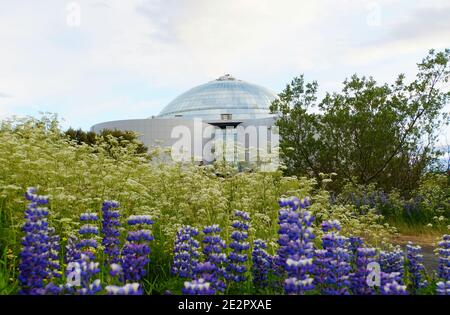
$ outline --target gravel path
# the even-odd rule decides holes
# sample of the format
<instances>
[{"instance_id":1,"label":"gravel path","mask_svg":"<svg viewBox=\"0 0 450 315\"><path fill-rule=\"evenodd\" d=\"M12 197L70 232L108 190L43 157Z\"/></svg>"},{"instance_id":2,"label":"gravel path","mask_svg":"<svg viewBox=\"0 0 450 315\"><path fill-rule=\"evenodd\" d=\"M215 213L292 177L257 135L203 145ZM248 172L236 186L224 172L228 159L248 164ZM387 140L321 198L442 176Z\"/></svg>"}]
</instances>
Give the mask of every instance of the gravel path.
<instances>
[{"instance_id":1,"label":"gravel path","mask_svg":"<svg viewBox=\"0 0 450 315\"><path fill-rule=\"evenodd\" d=\"M434 252L435 246L436 240L437 242L437 237L431 236L419 236L401 235L396 237L391 241L395 244L401 245L404 250L406 245L410 241L416 245L420 245L422 247L424 259L424 265L428 272L431 272L436 270L438 266L438 259Z\"/></svg>"}]
</instances>

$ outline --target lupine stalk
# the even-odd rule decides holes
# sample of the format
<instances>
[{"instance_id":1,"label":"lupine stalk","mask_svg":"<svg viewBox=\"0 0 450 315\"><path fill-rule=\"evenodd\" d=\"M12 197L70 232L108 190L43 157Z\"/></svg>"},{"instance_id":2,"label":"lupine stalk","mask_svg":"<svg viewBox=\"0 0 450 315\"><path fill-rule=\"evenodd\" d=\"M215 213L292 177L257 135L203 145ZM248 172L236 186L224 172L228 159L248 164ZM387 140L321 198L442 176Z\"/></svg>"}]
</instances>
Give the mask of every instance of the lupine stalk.
<instances>
[{"instance_id":1,"label":"lupine stalk","mask_svg":"<svg viewBox=\"0 0 450 315\"><path fill-rule=\"evenodd\" d=\"M215 294L215 290L211 284L210 282L206 281L202 278L199 279L190 281L186 281L182 290L183 294L192 295L213 295Z\"/></svg>"},{"instance_id":2,"label":"lupine stalk","mask_svg":"<svg viewBox=\"0 0 450 315\"><path fill-rule=\"evenodd\" d=\"M50 252L51 248L47 218L48 214L48 209L42 206L49 204L49 197L37 195L35 188L29 188L25 195L26 199L30 202L25 211L25 223L21 229L26 233L22 240L22 250L20 254L20 259L19 268L20 272L19 276L20 294L40 295L47 293L44 287L50 276L49 272L50 264Z\"/></svg>"},{"instance_id":3,"label":"lupine stalk","mask_svg":"<svg viewBox=\"0 0 450 315\"><path fill-rule=\"evenodd\" d=\"M80 216L80 221L84 223L79 230L80 238L76 246L79 251L81 255L84 255L88 257L90 261L96 261L96 253L98 246L97 239L96 241L96 236L98 236L99 232L97 225L98 218L97 214L93 213L82 213Z\"/></svg>"},{"instance_id":4,"label":"lupine stalk","mask_svg":"<svg viewBox=\"0 0 450 315\"><path fill-rule=\"evenodd\" d=\"M441 281L436 284L436 294L439 295L450 295L450 281L445 281L447 282Z\"/></svg>"},{"instance_id":5,"label":"lupine stalk","mask_svg":"<svg viewBox=\"0 0 450 315\"><path fill-rule=\"evenodd\" d=\"M231 280L235 282L244 282L247 278L245 274L247 272L247 268L245 264L248 259L248 251L250 247L249 243L246 241L248 238L248 233L250 217L248 213L243 211L236 210L234 214L237 219L231 224L234 230L231 235L232 240L229 246L232 250L228 257L227 274L227 279Z\"/></svg>"},{"instance_id":6,"label":"lupine stalk","mask_svg":"<svg viewBox=\"0 0 450 315\"><path fill-rule=\"evenodd\" d=\"M142 289L140 284L138 283L129 283L122 286L110 285L105 287L106 291L108 295L142 295Z\"/></svg>"},{"instance_id":7,"label":"lupine stalk","mask_svg":"<svg viewBox=\"0 0 450 315\"><path fill-rule=\"evenodd\" d=\"M322 243L323 249L327 251L325 255L326 259L325 267L328 266L327 276L324 283L321 284L323 294L336 295L345 295L349 294L350 280L350 273L351 269L350 264L350 252L348 248L348 238L338 235L341 228L340 223L336 220L333 221L324 221L322 224L322 230L326 233L322 238Z\"/></svg>"},{"instance_id":8,"label":"lupine stalk","mask_svg":"<svg viewBox=\"0 0 450 315\"><path fill-rule=\"evenodd\" d=\"M291 207L287 211L286 216L286 221L280 228L280 234L285 236L286 243L281 242L282 246L285 246L285 252L287 256L284 266L287 276L284 282L284 289L287 294L304 294L314 288L313 279L311 276L313 269L313 260L314 252L313 241L315 237L311 226L314 221L314 218L309 211L304 209L310 204L307 198L300 202L296 197L292 201L287 204ZM301 210L296 211L300 206Z\"/></svg>"},{"instance_id":9,"label":"lupine stalk","mask_svg":"<svg viewBox=\"0 0 450 315\"><path fill-rule=\"evenodd\" d=\"M357 249L356 253L356 257L355 266L356 270L351 278L351 286L353 294L360 295L372 295L376 293L375 289L367 284L367 280L370 272L368 269L368 265L376 261L376 255L377 253L375 248L361 248L363 247Z\"/></svg>"},{"instance_id":10,"label":"lupine stalk","mask_svg":"<svg viewBox=\"0 0 450 315\"><path fill-rule=\"evenodd\" d=\"M402 250L397 248L392 251L381 251L379 257L379 262L381 269L381 287L383 288L387 283L396 281L395 282L400 285L403 285L404 281L404 254Z\"/></svg>"},{"instance_id":11,"label":"lupine stalk","mask_svg":"<svg viewBox=\"0 0 450 315\"><path fill-rule=\"evenodd\" d=\"M115 201L104 201L102 208L102 230L103 236L102 245L104 246L105 260L105 264L108 266L113 263L119 263L120 261L119 255L120 251L119 249L120 241L119 237L120 233L118 228L120 227L120 223L119 219L120 215L119 211L113 209L119 208L119 203Z\"/></svg>"},{"instance_id":12,"label":"lupine stalk","mask_svg":"<svg viewBox=\"0 0 450 315\"><path fill-rule=\"evenodd\" d=\"M194 275L194 270L198 264L199 254L198 248L200 247L199 242L194 238L199 234L198 230L190 226L187 226L182 228L177 232L174 247L174 258L171 270L172 274L177 275L184 278L192 278Z\"/></svg>"},{"instance_id":13,"label":"lupine stalk","mask_svg":"<svg viewBox=\"0 0 450 315\"><path fill-rule=\"evenodd\" d=\"M428 283L424 277L425 268L423 264L423 258L421 246L417 245L417 247L410 242L406 245L407 263L410 292L416 293L418 289L426 287Z\"/></svg>"},{"instance_id":14,"label":"lupine stalk","mask_svg":"<svg viewBox=\"0 0 450 315\"><path fill-rule=\"evenodd\" d=\"M100 273L99 263L91 260L90 256L81 253L81 259L77 262L73 262L69 264L68 268L76 273L75 280L81 282L74 285L82 287L77 290L77 294L86 295L93 295L101 291L102 287L99 279L93 279L96 275Z\"/></svg>"},{"instance_id":15,"label":"lupine stalk","mask_svg":"<svg viewBox=\"0 0 450 315\"><path fill-rule=\"evenodd\" d=\"M228 262L226 256L223 252L226 248L225 241L220 236L221 228L217 225L213 225L211 226L206 226L203 231L204 235L203 242L204 246L203 249L203 253L205 257L205 261L198 264L194 271L197 280L203 279L211 284L212 289L223 292L225 289L225 282L223 281L227 276L224 265Z\"/></svg>"},{"instance_id":16,"label":"lupine stalk","mask_svg":"<svg viewBox=\"0 0 450 315\"><path fill-rule=\"evenodd\" d=\"M380 293L383 295L406 295L408 294L407 290L407 286L403 284L404 283L399 281L403 280L399 278L399 272L390 272L392 273L381 272L381 288Z\"/></svg>"},{"instance_id":17,"label":"lupine stalk","mask_svg":"<svg viewBox=\"0 0 450 315\"><path fill-rule=\"evenodd\" d=\"M271 259L270 255L266 252L267 244L262 240L258 239L254 241L254 245L252 253L252 264L253 264L252 268L253 282L255 286L261 287L267 284L268 280L268 276L271 265Z\"/></svg>"},{"instance_id":18,"label":"lupine stalk","mask_svg":"<svg viewBox=\"0 0 450 315\"><path fill-rule=\"evenodd\" d=\"M450 281L450 235L443 235L442 240L438 242L437 255L438 253L438 270L437 277L446 282Z\"/></svg>"},{"instance_id":19,"label":"lupine stalk","mask_svg":"<svg viewBox=\"0 0 450 315\"><path fill-rule=\"evenodd\" d=\"M154 223L149 215L133 215L128 218L128 225L132 227L137 227L136 230L128 232L127 241L122 251L122 265L124 276L124 282L126 283L139 282L146 274L146 267L150 260L149 258L150 250L149 243L153 238L152 232L147 228Z\"/></svg>"}]
</instances>

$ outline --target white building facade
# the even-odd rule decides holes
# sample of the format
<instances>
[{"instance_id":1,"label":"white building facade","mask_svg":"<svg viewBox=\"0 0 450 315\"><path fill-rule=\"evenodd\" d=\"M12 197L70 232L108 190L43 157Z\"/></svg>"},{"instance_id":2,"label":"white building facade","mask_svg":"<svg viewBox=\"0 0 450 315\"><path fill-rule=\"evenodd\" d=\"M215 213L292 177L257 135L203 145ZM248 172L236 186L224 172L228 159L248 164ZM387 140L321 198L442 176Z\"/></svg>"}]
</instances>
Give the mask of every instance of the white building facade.
<instances>
[{"instance_id":1,"label":"white building facade","mask_svg":"<svg viewBox=\"0 0 450 315\"><path fill-rule=\"evenodd\" d=\"M223 159L233 163L252 163L270 158L275 160L278 156L278 133L275 124L276 116L270 113L270 105L278 96L266 88L237 79L228 74L215 80L193 88L177 97L164 108L158 116L144 119L120 120L100 123L92 126L91 130L99 133L102 129L135 131L139 136L141 141L149 148L155 146L170 147L172 160L193 160L203 163L208 163Z\"/></svg>"}]
</instances>

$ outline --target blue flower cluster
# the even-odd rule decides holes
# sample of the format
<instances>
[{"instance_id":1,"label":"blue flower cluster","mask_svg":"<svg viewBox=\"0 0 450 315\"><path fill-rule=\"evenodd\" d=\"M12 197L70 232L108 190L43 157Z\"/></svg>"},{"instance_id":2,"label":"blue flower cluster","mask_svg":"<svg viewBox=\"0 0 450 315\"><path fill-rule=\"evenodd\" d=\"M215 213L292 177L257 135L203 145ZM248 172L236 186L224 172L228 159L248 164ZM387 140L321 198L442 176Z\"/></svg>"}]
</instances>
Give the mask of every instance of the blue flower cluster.
<instances>
[{"instance_id":1,"label":"blue flower cluster","mask_svg":"<svg viewBox=\"0 0 450 315\"><path fill-rule=\"evenodd\" d=\"M150 260L149 257L150 252L149 241L153 240L151 230L145 228L153 224L153 221L149 215L133 215L128 218L128 225L137 227L138 229L134 231L130 230L127 237L127 241L122 251L122 264L124 280L125 283L138 282L146 275L146 267Z\"/></svg>"},{"instance_id":2,"label":"blue flower cluster","mask_svg":"<svg viewBox=\"0 0 450 315\"><path fill-rule=\"evenodd\" d=\"M192 295L211 295L215 294L215 290L212 288L211 283L206 281L202 278L199 279L190 281L186 281L182 290L183 294Z\"/></svg>"},{"instance_id":3,"label":"blue flower cluster","mask_svg":"<svg viewBox=\"0 0 450 315\"><path fill-rule=\"evenodd\" d=\"M234 230L231 235L232 240L228 247L232 249L232 251L228 256L228 264L226 269L227 273L227 279L237 282L241 282L246 281L247 278L245 274L247 271L246 263L248 259L248 251L250 248L250 244L246 241L248 238L248 233L250 217L248 213L243 211L236 210L234 213L236 220L232 223L232 227Z\"/></svg>"},{"instance_id":4,"label":"blue flower cluster","mask_svg":"<svg viewBox=\"0 0 450 315\"><path fill-rule=\"evenodd\" d=\"M423 258L421 246L416 246L409 242L406 246L407 266L409 282L409 288L411 293L416 293L418 289L421 289L429 285L424 277L425 268L423 264Z\"/></svg>"},{"instance_id":5,"label":"blue flower cluster","mask_svg":"<svg viewBox=\"0 0 450 315\"><path fill-rule=\"evenodd\" d=\"M97 293L101 291L102 287L99 279L94 279L100 272L99 262L92 261L90 257L84 254L81 254L81 258L79 261L68 263L68 269L73 273L73 283L68 284L79 288L76 289L76 293L83 295L92 295Z\"/></svg>"},{"instance_id":6,"label":"blue flower cluster","mask_svg":"<svg viewBox=\"0 0 450 315\"><path fill-rule=\"evenodd\" d=\"M383 287L385 281L389 282L394 281L400 284L403 284L404 274L404 267L405 259L404 254L402 250L397 248L391 251L381 251L379 255L379 262L381 269L381 283Z\"/></svg>"},{"instance_id":7,"label":"blue flower cluster","mask_svg":"<svg viewBox=\"0 0 450 315\"><path fill-rule=\"evenodd\" d=\"M253 244L252 259L252 270L253 282L255 286L260 287L267 285L268 280L268 276L271 266L271 256L267 253L266 248L267 250L267 245L265 241L258 239L256 239Z\"/></svg>"},{"instance_id":8,"label":"blue flower cluster","mask_svg":"<svg viewBox=\"0 0 450 315\"><path fill-rule=\"evenodd\" d=\"M437 284L437 288L436 290L437 294L442 295L450 295L450 235L444 235L441 241L438 242L437 255L438 253L438 270L437 275L440 280Z\"/></svg>"},{"instance_id":9,"label":"blue flower cluster","mask_svg":"<svg viewBox=\"0 0 450 315\"><path fill-rule=\"evenodd\" d=\"M330 295L345 295L349 294L350 280L350 274L351 268L350 264L351 256L349 248L349 239L340 235L341 225L336 219L332 221L324 221L321 226L324 233L325 233L322 238L322 246L325 251L320 258L320 269L321 279L325 278L325 283L320 283L321 291L322 293Z\"/></svg>"},{"instance_id":10,"label":"blue flower cluster","mask_svg":"<svg viewBox=\"0 0 450 315\"><path fill-rule=\"evenodd\" d=\"M320 249L314 247L315 236L313 226L315 219L309 209L310 199L282 198L279 203L281 208L278 213L278 246L275 257L268 255L266 242L258 239L249 244L250 215L246 212L235 210L229 247L221 237L221 228L217 225L206 226L203 230L202 249L200 254L199 231L191 226L182 227L176 235L171 273L187 280L182 289L182 293L197 295L224 293L227 284L247 281L250 273L255 287L261 288L269 284L269 276L276 276L271 283L283 288L286 294L306 294L314 292L337 295L347 294L366 295L378 294L397 295L420 293L420 289L428 286L421 248L409 243L404 252L398 248L392 251L382 251L366 246L361 238L355 236L345 237L341 235L341 224L335 220L321 222L322 234ZM129 228L122 251L118 250L121 246L119 203L112 201L104 201L102 209L102 224L99 230L99 216L95 213L84 213L79 217L82 223L77 235L68 236L64 257L67 266L62 272L60 264L60 252L61 240L47 221L49 212L45 206L49 203L48 197L37 195L35 188L29 188L25 195L29 203L25 211L25 222L22 229L24 233L19 266L20 294L72 294L89 295L101 293L112 295L141 295L144 288L141 283L146 274L150 251L149 243L154 239L151 228L153 221L148 215L132 215L127 220ZM438 246L439 265L437 274L436 293L442 295L450 295L450 235L444 235ZM367 281L372 271L368 266L379 262L381 280L380 287L372 286ZM65 272L65 284L61 284L63 271ZM252 260L249 262L249 251L252 246ZM105 264L98 263L101 258L105 258ZM100 249L104 249L104 255L98 254Z\"/></svg>"},{"instance_id":11,"label":"blue flower cluster","mask_svg":"<svg viewBox=\"0 0 450 315\"><path fill-rule=\"evenodd\" d=\"M186 226L177 231L174 247L174 258L173 263L171 269L172 274L177 275L180 277L189 278L193 277L193 272L196 267L199 260L199 251L200 243L194 238L199 234L198 230L190 226Z\"/></svg>"},{"instance_id":12,"label":"blue flower cluster","mask_svg":"<svg viewBox=\"0 0 450 315\"><path fill-rule=\"evenodd\" d=\"M301 201L297 198L290 199L284 199L279 202L282 208L279 213L279 219L280 225L278 242L280 246L277 259L279 266L283 267L287 275L283 285L286 294L304 294L308 291L314 289L313 279L311 276L314 267L313 262L314 250L313 241L315 237L312 226L314 218L306 208L310 205L308 197Z\"/></svg>"},{"instance_id":13,"label":"blue flower cluster","mask_svg":"<svg viewBox=\"0 0 450 315\"><path fill-rule=\"evenodd\" d=\"M122 286L110 285L105 287L106 291L108 295L142 295L142 289L140 284L138 283L129 283Z\"/></svg>"},{"instance_id":14,"label":"blue flower cluster","mask_svg":"<svg viewBox=\"0 0 450 315\"><path fill-rule=\"evenodd\" d=\"M437 249L439 265L438 268L438 277L443 280L446 281L450 281L450 235L443 235L442 240L438 242L438 247Z\"/></svg>"},{"instance_id":15,"label":"blue flower cluster","mask_svg":"<svg viewBox=\"0 0 450 315\"><path fill-rule=\"evenodd\" d=\"M120 260L119 256L120 252L119 246L120 244L120 240L119 238L120 234L119 230L120 224L119 217L120 219L120 214L118 210L113 210L119 208L119 203L115 201L105 201L102 206L102 230L103 236L102 245L104 246L105 260L105 264L108 265L119 262Z\"/></svg>"},{"instance_id":16,"label":"blue flower cluster","mask_svg":"<svg viewBox=\"0 0 450 315\"><path fill-rule=\"evenodd\" d=\"M48 197L36 195L36 188L29 188L25 195L26 199L30 202L25 211L25 223L22 228L25 235L22 240L22 250L20 254L20 259L19 268L20 272L19 277L19 282L21 289L19 293L24 294L37 295L46 294L45 286L50 278L49 270L50 266L50 248L49 243L50 239L47 219L48 213L48 209L42 206L49 204Z\"/></svg>"},{"instance_id":17,"label":"blue flower cluster","mask_svg":"<svg viewBox=\"0 0 450 315\"><path fill-rule=\"evenodd\" d=\"M362 295L371 295L376 294L375 288L368 285L367 280L370 274L370 272L367 267L372 263L376 262L376 256L377 252L375 248L367 248L361 247L356 249L356 253L355 270L351 277L351 287L353 294Z\"/></svg>"},{"instance_id":18,"label":"blue flower cluster","mask_svg":"<svg viewBox=\"0 0 450 315\"><path fill-rule=\"evenodd\" d=\"M226 254L222 252L227 248L225 241L220 236L221 228L217 225L213 225L207 226L203 229L204 236L203 241L203 246L204 262L198 264L194 271L197 279L203 278L207 282L211 282L211 289L213 289L222 292L225 290L225 280L227 276L225 267L227 262Z\"/></svg>"},{"instance_id":19,"label":"blue flower cluster","mask_svg":"<svg viewBox=\"0 0 450 315\"><path fill-rule=\"evenodd\" d=\"M278 213L278 222L279 228L278 233L279 237L277 242L280 245L274 258L273 259L273 265L275 273L280 276L283 276L285 272L285 267L287 259L290 255L288 246L291 241L295 241L298 237L295 227L298 223L297 219L292 217L299 208L304 209L310 205L309 199L307 197L301 201L295 197L289 198L280 198L279 203L280 209ZM291 231L291 227L295 228Z\"/></svg>"},{"instance_id":20,"label":"blue flower cluster","mask_svg":"<svg viewBox=\"0 0 450 315\"><path fill-rule=\"evenodd\" d=\"M86 223L80 227L79 231L80 237L81 237L75 247L80 251L80 254L88 257L90 261L96 261L96 251L98 247L98 243L96 237L99 233L97 225L98 217L97 215L90 213L84 213L80 215L80 220Z\"/></svg>"}]
</instances>

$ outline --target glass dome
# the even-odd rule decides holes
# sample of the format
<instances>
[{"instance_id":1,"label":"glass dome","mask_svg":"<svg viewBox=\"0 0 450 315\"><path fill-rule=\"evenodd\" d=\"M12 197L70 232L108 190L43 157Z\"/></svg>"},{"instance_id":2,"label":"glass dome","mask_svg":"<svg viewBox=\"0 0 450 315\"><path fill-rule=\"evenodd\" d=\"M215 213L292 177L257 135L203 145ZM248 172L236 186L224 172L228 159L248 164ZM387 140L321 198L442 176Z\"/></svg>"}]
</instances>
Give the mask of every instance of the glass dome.
<instances>
[{"instance_id":1,"label":"glass dome","mask_svg":"<svg viewBox=\"0 0 450 315\"><path fill-rule=\"evenodd\" d=\"M160 112L159 117L166 118L180 117L189 118L201 118L212 121L217 120L230 120L253 119L271 117L269 108L272 101L278 96L266 88L236 79L230 75L225 75L213 81L193 88L177 97L171 102Z\"/></svg>"}]
</instances>

